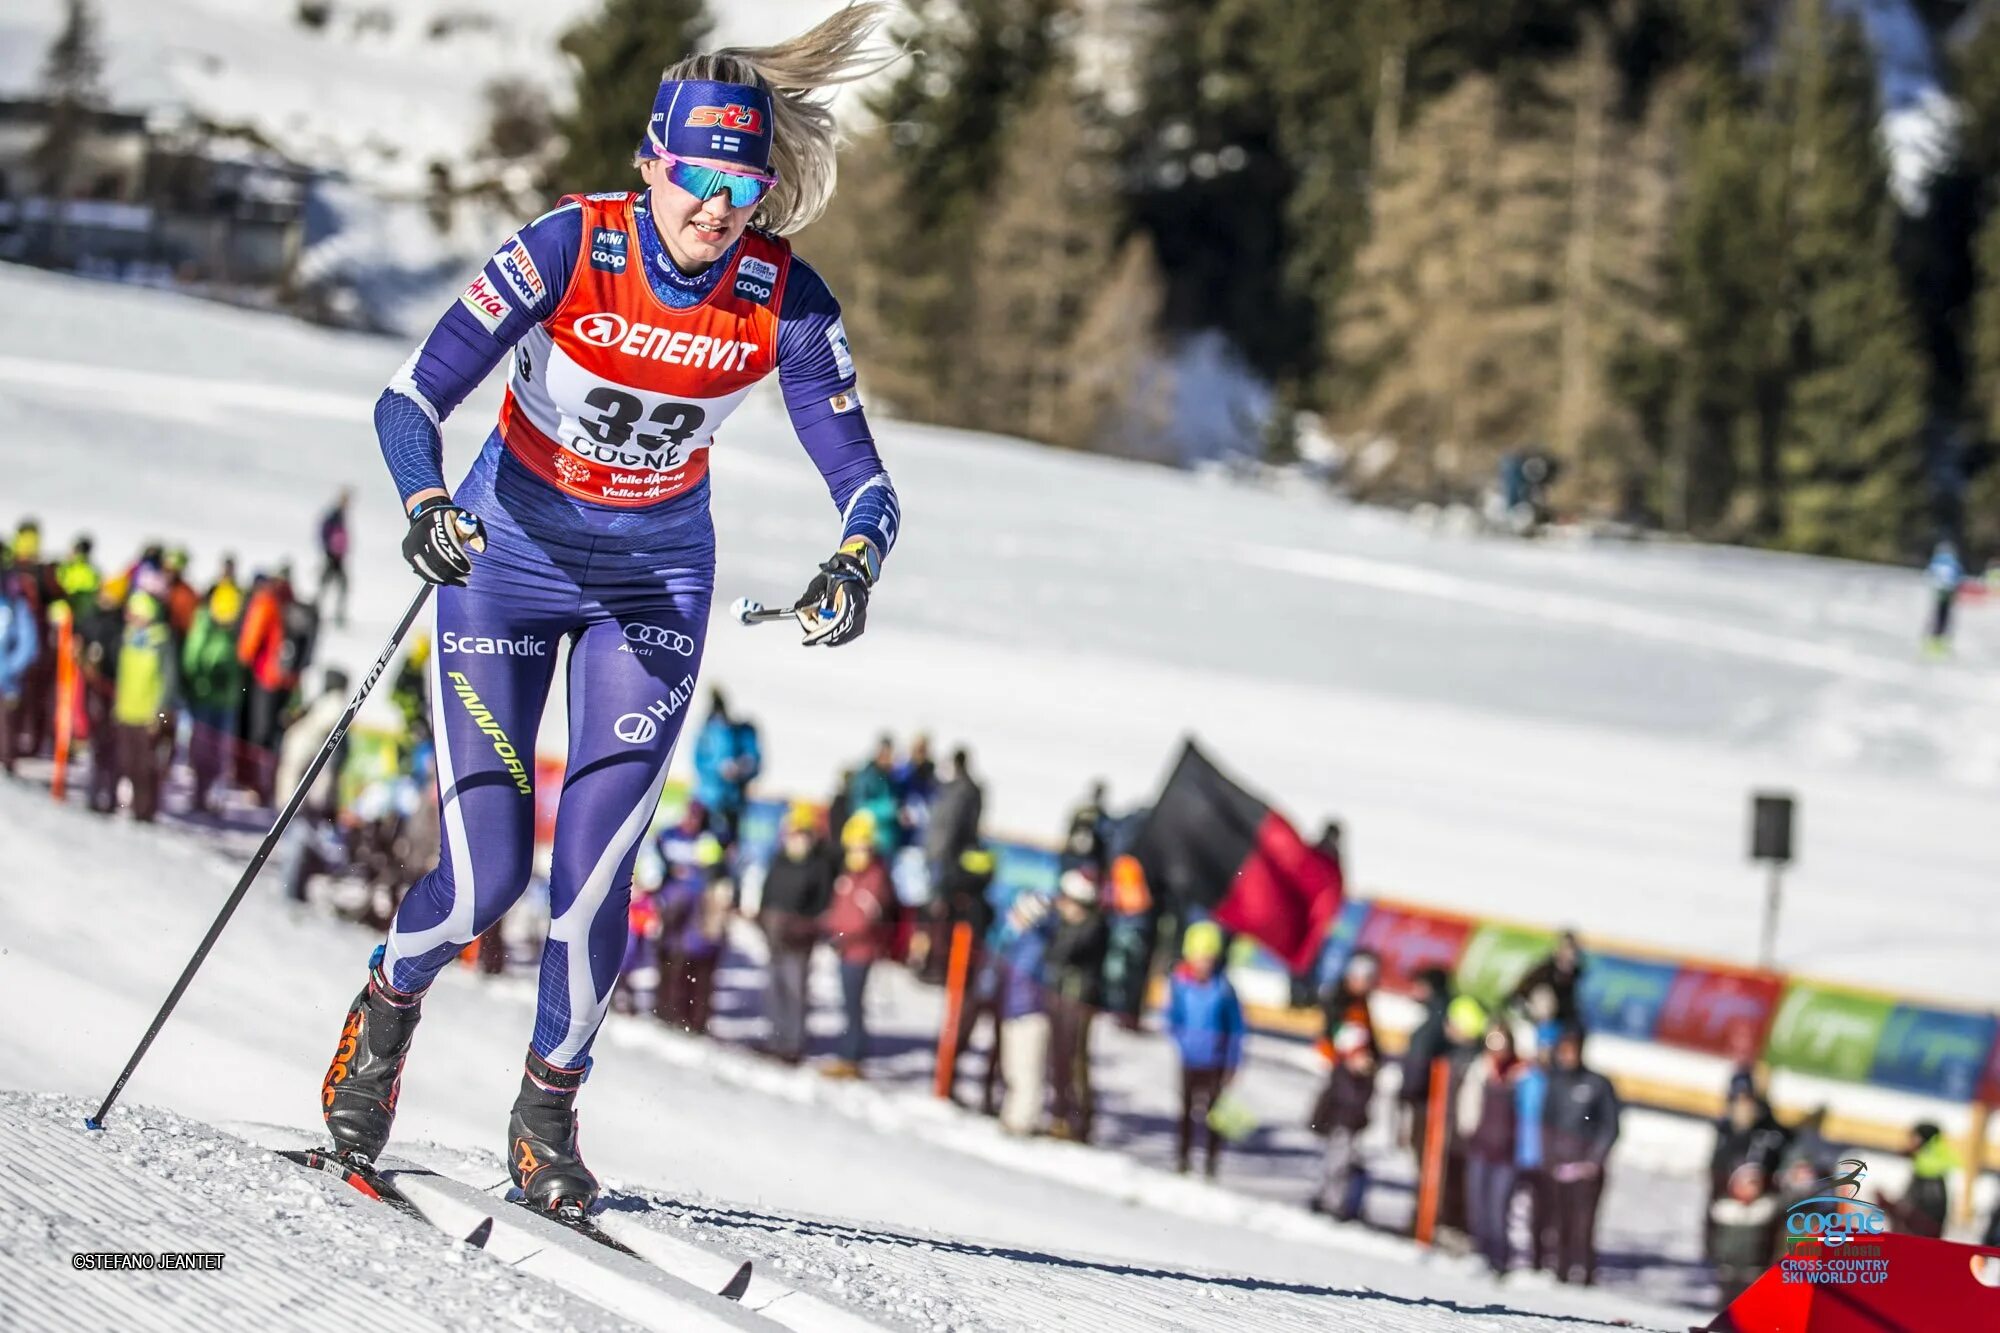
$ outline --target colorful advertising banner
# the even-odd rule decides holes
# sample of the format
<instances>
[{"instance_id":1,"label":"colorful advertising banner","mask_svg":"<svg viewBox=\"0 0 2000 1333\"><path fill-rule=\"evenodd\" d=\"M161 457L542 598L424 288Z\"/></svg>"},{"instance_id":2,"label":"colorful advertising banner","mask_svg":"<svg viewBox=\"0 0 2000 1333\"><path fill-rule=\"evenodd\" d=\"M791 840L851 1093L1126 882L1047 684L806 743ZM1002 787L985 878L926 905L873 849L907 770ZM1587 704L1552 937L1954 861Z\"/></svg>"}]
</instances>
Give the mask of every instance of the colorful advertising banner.
<instances>
[{"instance_id":1,"label":"colorful advertising banner","mask_svg":"<svg viewBox=\"0 0 2000 1333\"><path fill-rule=\"evenodd\" d=\"M1895 1004L1884 997L1795 980L1786 986L1764 1054L1771 1066L1847 1081L1866 1082Z\"/></svg>"},{"instance_id":2,"label":"colorful advertising banner","mask_svg":"<svg viewBox=\"0 0 2000 1333\"><path fill-rule=\"evenodd\" d=\"M1322 991L1336 982L1353 951L1358 948L1363 927L1372 909L1372 904L1362 900L1349 898L1330 927L1314 972L1315 990Z\"/></svg>"},{"instance_id":3,"label":"colorful advertising banner","mask_svg":"<svg viewBox=\"0 0 2000 1333\"><path fill-rule=\"evenodd\" d=\"M1513 990L1525 973L1553 952L1556 936L1550 931L1485 923L1470 933L1458 963L1454 980L1457 993L1472 995L1491 1010L1497 1008Z\"/></svg>"},{"instance_id":4,"label":"colorful advertising banner","mask_svg":"<svg viewBox=\"0 0 2000 1333\"><path fill-rule=\"evenodd\" d=\"M1679 965L1655 1028L1654 1040L1747 1063L1763 1048L1784 987L1783 979L1773 974L1718 967Z\"/></svg>"},{"instance_id":5,"label":"colorful advertising banner","mask_svg":"<svg viewBox=\"0 0 2000 1333\"><path fill-rule=\"evenodd\" d=\"M1973 1100L1995 1043L1996 1019L1991 1016L1897 1004L1888 1016L1868 1077L1870 1082L1954 1101Z\"/></svg>"},{"instance_id":6,"label":"colorful advertising banner","mask_svg":"<svg viewBox=\"0 0 2000 1333\"><path fill-rule=\"evenodd\" d=\"M1437 967L1454 972L1474 926L1468 918L1430 913L1410 908L1375 903L1360 931L1360 946L1376 954L1382 964L1382 984L1391 991L1406 992L1412 988L1415 975L1426 968Z\"/></svg>"},{"instance_id":7,"label":"colorful advertising banner","mask_svg":"<svg viewBox=\"0 0 2000 1333\"><path fill-rule=\"evenodd\" d=\"M1586 1030L1644 1041L1656 1040L1658 1024L1680 969L1676 964L1588 951L1578 993L1579 1006Z\"/></svg>"}]
</instances>

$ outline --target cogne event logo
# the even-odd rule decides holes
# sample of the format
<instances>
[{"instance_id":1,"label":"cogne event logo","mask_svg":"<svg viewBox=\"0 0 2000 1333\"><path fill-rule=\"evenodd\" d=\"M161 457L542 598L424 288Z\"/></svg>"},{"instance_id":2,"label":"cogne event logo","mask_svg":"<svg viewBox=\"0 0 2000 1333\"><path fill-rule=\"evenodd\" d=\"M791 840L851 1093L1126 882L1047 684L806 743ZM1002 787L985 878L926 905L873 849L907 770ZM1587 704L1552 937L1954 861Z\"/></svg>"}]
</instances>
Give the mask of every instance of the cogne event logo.
<instances>
[{"instance_id":1,"label":"cogne event logo","mask_svg":"<svg viewBox=\"0 0 2000 1333\"><path fill-rule=\"evenodd\" d=\"M758 110L737 104L730 104L723 106L699 106L692 109L685 123L686 127L718 127L750 134L760 134L762 127L762 116Z\"/></svg>"},{"instance_id":2,"label":"cogne event logo","mask_svg":"<svg viewBox=\"0 0 2000 1333\"><path fill-rule=\"evenodd\" d=\"M579 339L590 345L607 348L614 346L623 340L628 328L627 321L621 316L607 311L580 316L571 327Z\"/></svg>"},{"instance_id":3,"label":"cogne event logo","mask_svg":"<svg viewBox=\"0 0 2000 1333\"><path fill-rule=\"evenodd\" d=\"M1784 1283L1821 1285L1880 1284L1886 1281L1888 1262L1880 1246L1865 1243L1890 1231L1884 1208L1859 1199L1860 1184L1868 1168L1858 1159L1843 1159L1838 1174L1816 1183L1814 1195L1794 1202L1785 1215L1784 1257L1779 1265Z\"/></svg>"}]
</instances>

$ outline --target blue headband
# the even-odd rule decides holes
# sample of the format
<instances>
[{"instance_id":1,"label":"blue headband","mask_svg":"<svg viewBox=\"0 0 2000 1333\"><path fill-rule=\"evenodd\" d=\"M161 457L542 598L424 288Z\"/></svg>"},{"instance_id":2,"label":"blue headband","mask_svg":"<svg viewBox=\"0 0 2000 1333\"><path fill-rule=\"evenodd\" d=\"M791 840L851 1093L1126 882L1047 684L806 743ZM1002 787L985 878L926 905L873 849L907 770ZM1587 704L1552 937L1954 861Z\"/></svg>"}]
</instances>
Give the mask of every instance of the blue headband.
<instances>
[{"instance_id":1,"label":"blue headband","mask_svg":"<svg viewBox=\"0 0 2000 1333\"><path fill-rule=\"evenodd\" d=\"M725 160L760 173L768 172L771 153L771 100L768 92L750 85L694 80L669 80L662 83L655 97L645 139L638 150L642 157L657 157L667 153L685 157Z\"/></svg>"}]
</instances>

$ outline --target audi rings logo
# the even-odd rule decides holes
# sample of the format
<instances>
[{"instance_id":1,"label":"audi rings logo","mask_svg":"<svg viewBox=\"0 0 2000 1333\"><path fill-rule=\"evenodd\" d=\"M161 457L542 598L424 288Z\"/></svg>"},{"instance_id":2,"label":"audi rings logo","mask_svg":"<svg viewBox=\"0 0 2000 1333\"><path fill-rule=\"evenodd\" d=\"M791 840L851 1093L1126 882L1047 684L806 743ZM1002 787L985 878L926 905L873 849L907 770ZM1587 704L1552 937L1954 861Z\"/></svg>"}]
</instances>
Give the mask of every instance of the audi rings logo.
<instances>
[{"instance_id":1,"label":"audi rings logo","mask_svg":"<svg viewBox=\"0 0 2000 1333\"><path fill-rule=\"evenodd\" d=\"M694 649L694 642L689 635L651 624L634 623L623 626L623 634L626 641L633 644L666 649L683 656L691 656Z\"/></svg>"},{"instance_id":2,"label":"audi rings logo","mask_svg":"<svg viewBox=\"0 0 2000 1333\"><path fill-rule=\"evenodd\" d=\"M613 729L618 739L629 744L642 745L651 741L658 733L658 725L654 719L642 713L630 713L620 716Z\"/></svg>"},{"instance_id":3,"label":"audi rings logo","mask_svg":"<svg viewBox=\"0 0 2000 1333\"><path fill-rule=\"evenodd\" d=\"M624 339L628 328L627 321L617 313L599 312L580 316L573 322L572 329L576 336L585 343L599 347L608 348L616 345Z\"/></svg>"}]
</instances>

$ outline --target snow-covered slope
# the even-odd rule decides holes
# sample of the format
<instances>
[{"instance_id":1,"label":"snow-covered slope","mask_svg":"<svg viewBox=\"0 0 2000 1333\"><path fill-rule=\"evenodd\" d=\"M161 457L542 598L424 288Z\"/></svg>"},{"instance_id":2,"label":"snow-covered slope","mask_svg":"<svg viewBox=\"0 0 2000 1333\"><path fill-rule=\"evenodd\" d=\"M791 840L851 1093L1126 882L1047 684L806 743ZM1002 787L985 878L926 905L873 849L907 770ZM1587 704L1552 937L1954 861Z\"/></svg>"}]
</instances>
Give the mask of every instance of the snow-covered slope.
<instances>
[{"instance_id":1,"label":"snow-covered slope","mask_svg":"<svg viewBox=\"0 0 2000 1333\"><path fill-rule=\"evenodd\" d=\"M0 1088L63 1094L63 1099L0 1094L0 1133L12 1161L0 1184L0 1328L330 1327L311 1298L366 1291L371 1315L417 1327L617 1328L567 1297L245 1145L300 1144L316 1137L318 1082L372 939L363 931L287 905L266 886L248 898L99 1137L81 1126L234 879L235 864L179 829L101 823L26 786L0 782L7 876L0 890L0 1066ZM1343 1232L1302 1214L1224 1195L1229 1208L1163 1207L1088 1184L1097 1154L1053 1143L997 1145L991 1126L934 1104L855 1115L835 1102L779 1095L662 1050L700 1050L645 1021L613 1017L582 1103L587 1148L619 1220L755 1259L766 1276L897 1329L1324 1329L1560 1332L1631 1316L1656 1329L1685 1322L1609 1292L1501 1291L1449 1262L1425 1262L1404 1242ZM532 987L511 981L490 986L455 968L431 991L402 1091L394 1153L481 1188L504 1179L499 1149L532 1015ZM71 1254L99 1250L224 1250L222 1275L72 1273ZM1074 1170L1020 1170L1023 1154L1073 1154ZM1152 1173L1163 1190L1206 1188ZM766 1078L812 1077L762 1066Z\"/></svg>"},{"instance_id":2,"label":"snow-covered slope","mask_svg":"<svg viewBox=\"0 0 2000 1333\"><path fill-rule=\"evenodd\" d=\"M835 653L800 652L785 630L714 623L704 672L763 723L770 789L818 793L884 729L971 743L999 830L1049 836L1093 775L1108 777L1117 804L1146 800L1184 732L1199 733L1221 759L1309 827L1324 813L1345 818L1353 870L1366 890L1747 960L1756 948L1762 877L1744 860L1747 795L1754 787L1792 788L1801 798L1800 859L1789 877L1778 959L1801 970L1987 1002L1999 1000L2000 918L1983 909L2000 874L2000 611L1968 605L1955 662L1922 664L1915 653L1928 598L1917 572L1721 549L1531 545L1427 533L1396 516L995 439L882 422L883 448L905 497L906 527L861 642ZM397 509L368 425L371 401L408 349L170 296L0 268L0 394L0 455L8 479L3 509L38 512L53 544L89 528L108 559L153 534L191 543L200 575L225 548L256 564L309 549L315 514L340 484L358 486L356 626L326 651L353 668L372 660L408 590ZM799 588L836 530L830 504L770 393L761 391L732 422L713 462L720 548L718 607L743 594L773 602ZM490 385L449 423L448 472L463 469L493 417ZM562 750L560 691L540 744Z\"/></svg>"}]
</instances>

